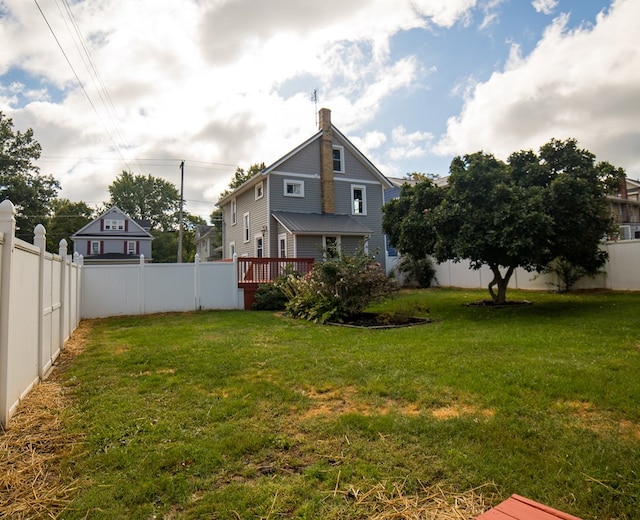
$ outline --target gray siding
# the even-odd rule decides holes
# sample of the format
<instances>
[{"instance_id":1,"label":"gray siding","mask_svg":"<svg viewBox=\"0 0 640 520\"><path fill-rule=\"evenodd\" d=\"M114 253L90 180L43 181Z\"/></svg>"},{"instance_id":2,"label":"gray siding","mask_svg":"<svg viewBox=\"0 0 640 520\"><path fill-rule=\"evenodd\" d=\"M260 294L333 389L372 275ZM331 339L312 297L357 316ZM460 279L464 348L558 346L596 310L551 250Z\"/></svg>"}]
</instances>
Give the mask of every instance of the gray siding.
<instances>
[{"instance_id":1,"label":"gray siding","mask_svg":"<svg viewBox=\"0 0 640 520\"><path fill-rule=\"evenodd\" d=\"M304 175L296 175L302 172L280 171L270 173L270 189L269 194L271 211L283 211L305 213L321 213L321 187L319 175L312 177ZM285 183L288 180L304 182L304 197L298 197L288 196L284 195Z\"/></svg>"}]
</instances>

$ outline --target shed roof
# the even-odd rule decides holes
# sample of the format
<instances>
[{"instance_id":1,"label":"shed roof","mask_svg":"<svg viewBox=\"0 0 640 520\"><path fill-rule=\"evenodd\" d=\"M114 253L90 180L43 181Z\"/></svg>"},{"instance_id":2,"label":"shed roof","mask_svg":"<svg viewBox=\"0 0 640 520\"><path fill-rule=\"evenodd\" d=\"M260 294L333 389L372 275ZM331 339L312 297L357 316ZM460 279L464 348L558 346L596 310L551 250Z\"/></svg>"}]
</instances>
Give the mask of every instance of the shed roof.
<instances>
[{"instance_id":1,"label":"shed roof","mask_svg":"<svg viewBox=\"0 0 640 520\"><path fill-rule=\"evenodd\" d=\"M373 230L347 215L304 213L275 211L272 214L275 219L292 234L303 234L307 235L311 234L324 235L328 234L360 236L373 234Z\"/></svg>"}]
</instances>

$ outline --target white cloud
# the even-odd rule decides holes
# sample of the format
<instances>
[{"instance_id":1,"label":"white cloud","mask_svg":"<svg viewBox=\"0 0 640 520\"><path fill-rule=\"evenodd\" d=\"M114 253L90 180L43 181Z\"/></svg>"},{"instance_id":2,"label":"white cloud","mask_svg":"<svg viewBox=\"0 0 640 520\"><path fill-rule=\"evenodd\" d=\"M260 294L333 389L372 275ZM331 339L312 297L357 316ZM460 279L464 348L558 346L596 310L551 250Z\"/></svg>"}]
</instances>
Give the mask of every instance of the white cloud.
<instances>
[{"instance_id":1,"label":"white cloud","mask_svg":"<svg viewBox=\"0 0 640 520\"><path fill-rule=\"evenodd\" d=\"M393 129L392 134L392 138L394 145L389 152L392 159L413 158L427 156L429 146L434 136L428 132L423 132L419 131L408 133L402 125Z\"/></svg>"},{"instance_id":2,"label":"white cloud","mask_svg":"<svg viewBox=\"0 0 640 520\"><path fill-rule=\"evenodd\" d=\"M640 19L640 4L632 0L616 0L607 13L600 13L594 26L568 31L566 14L554 20L533 52L528 57L522 57L518 48L514 48L505 71L494 73L489 80L474 87L460 114L449 119L446 133L434 149L444 155L462 154L483 150L504 157L514 151L531 148L536 149L553 137L561 139L573 137L584 147L595 153L599 159L627 168L632 176L638 176L640 161L634 151L640 141L638 93L640 89L640 54L635 20Z\"/></svg>"},{"instance_id":3,"label":"white cloud","mask_svg":"<svg viewBox=\"0 0 640 520\"><path fill-rule=\"evenodd\" d=\"M236 165L246 166L255 161L272 161L315 131L315 111L307 96L313 88L319 88L320 104L332 108L335 123L345 132L355 132L374 119L382 103L394 93L413 84L421 71L413 56L390 57L390 38L400 31L431 26L449 27L464 21L477 0L325 0L283 0L277 3L248 0L135 0L87 0L69 3L78 29L82 32L93 63L81 51L72 21L63 17L57 0L40 0L39 4L68 57L64 58L35 5L23 0L3 0L0 29L0 75L18 69L43 87L56 86L56 96L27 86L0 89L0 108L9 113L19 127L32 127L43 148L42 170L61 179L64 197L98 202L109 197L106 188L122 169L130 168L136 173L150 173L178 182L178 161L187 159L187 199L215 201L215 195L225 186ZM373 149L383 140L379 132L365 135L364 145ZM287 82L306 78L297 92L283 93ZM96 111L78 85L74 74L78 74Z\"/></svg>"},{"instance_id":4,"label":"white cloud","mask_svg":"<svg viewBox=\"0 0 640 520\"><path fill-rule=\"evenodd\" d=\"M532 4L536 12L541 12L547 15L551 15L558 4L558 0L533 0Z\"/></svg>"}]
</instances>

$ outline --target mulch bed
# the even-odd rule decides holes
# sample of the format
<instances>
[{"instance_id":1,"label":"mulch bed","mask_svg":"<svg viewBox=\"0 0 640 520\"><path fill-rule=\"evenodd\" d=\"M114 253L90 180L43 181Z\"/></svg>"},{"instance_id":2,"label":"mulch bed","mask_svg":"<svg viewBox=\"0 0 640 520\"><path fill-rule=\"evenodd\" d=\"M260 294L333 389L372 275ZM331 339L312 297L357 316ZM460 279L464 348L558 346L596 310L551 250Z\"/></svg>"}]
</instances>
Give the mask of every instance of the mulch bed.
<instances>
[{"instance_id":1,"label":"mulch bed","mask_svg":"<svg viewBox=\"0 0 640 520\"><path fill-rule=\"evenodd\" d=\"M377 329L385 329L412 326L426 324L432 321L428 318L424 318L420 317L392 314L363 313L358 316L344 322L339 323L335 322L328 322L326 324L347 327Z\"/></svg>"}]
</instances>

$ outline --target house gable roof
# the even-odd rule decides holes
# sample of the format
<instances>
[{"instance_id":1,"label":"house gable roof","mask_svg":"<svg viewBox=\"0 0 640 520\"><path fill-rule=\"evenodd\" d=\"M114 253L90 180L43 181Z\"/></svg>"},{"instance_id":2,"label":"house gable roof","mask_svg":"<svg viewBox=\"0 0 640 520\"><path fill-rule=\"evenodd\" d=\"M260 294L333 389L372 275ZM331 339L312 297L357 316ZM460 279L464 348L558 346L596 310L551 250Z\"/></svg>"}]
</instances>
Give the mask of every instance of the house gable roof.
<instances>
[{"instance_id":1,"label":"house gable roof","mask_svg":"<svg viewBox=\"0 0 640 520\"><path fill-rule=\"evenodd\" d=\"M217 203L218 206L223 205L225 202L242 193L255 184L261 178L276 170L281 165L322 136L322 131L318 131L308 139L247 180L237 188L222 198ZM357 148L350 140L332 124L331 127L334 134L338 136L341 143L363 163L372 174L382 185L384 190L394 186L367 157L361 152Z\"/></svg>"},{"instance_id":2,"label":"house gable roof","mask_svg":"<svg viewBox=\"0 0 640 520\"><path fill-rule=\"evenodd\" d=\"M129 231L126 233L121 233L117 235L111 234L106 236L120 237L124 235L134 238L143 238L154 239L153 235L142 227L139 223L144 221L135 220L130 217L118 207L114 205L95 219L90 222L77 231L70 237L71 239L80 238L85 238L89 236L96 236L96 233L87 233L88 229L96 222L112 213L118 213L129 221Z\"/></svg>"}]
</instances>

